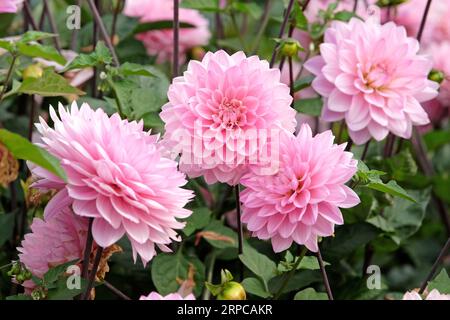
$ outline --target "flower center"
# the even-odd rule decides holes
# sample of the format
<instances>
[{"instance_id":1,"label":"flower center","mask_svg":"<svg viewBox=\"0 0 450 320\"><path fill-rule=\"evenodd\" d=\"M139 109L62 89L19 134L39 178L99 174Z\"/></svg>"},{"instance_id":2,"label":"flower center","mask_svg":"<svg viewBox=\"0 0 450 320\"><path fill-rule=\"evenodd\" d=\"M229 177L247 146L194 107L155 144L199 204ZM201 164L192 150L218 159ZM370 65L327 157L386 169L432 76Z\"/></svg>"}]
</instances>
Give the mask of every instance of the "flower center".
<instances>
[{"instance_id":1,"label":"flower center","mask_svg":"<svg viewBox=\"0 0 450 320\"><path fill-rule=\"evenodd\" d=\"M366 86L374 89L379 89L384 86L388 83L390 79L389 72L388 68L383 64L376 64L371 66L367 72L363 72L363 76L364 82Z\"/></svg>"},{"instance_id":2,"label":"flower center","mask_svg":"<svg viewBox=\"0 0 450 320\"><path fill-rule=\"evenodd\" d=\"M242 102L236 99L229 99L224 97L219 105L217 117L217 122L220 122L221 126L226 129L234 129L243 125L246 121L245 113L246 109Z\"/></svg>"}]
</instances>

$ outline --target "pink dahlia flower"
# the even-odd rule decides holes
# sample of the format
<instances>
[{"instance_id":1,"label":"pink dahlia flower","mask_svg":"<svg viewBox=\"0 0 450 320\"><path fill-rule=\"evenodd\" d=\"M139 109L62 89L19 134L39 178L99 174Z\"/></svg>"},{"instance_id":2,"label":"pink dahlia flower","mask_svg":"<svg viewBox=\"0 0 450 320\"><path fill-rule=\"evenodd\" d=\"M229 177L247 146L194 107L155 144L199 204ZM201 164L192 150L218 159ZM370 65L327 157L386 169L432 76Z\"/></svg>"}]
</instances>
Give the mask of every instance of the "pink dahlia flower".
<instances>
[{"instance_id":1,"label":"pink dahlia flower","mask_svg":"<svg viewBox=\"0 0 450 320\"><path fill-rule=\"evenodd\" d=\"M178 293L172 293L165 296L163 296L156 292L152 292L147 296L142 295L139 299L140 300L195 300L195 296L192 294L190 294L185 297L182 296Z\"/></svg>"},{"instance_id":2,"label":"pink dahlia flower","mask_svg":"<svg viewBox=\"0 0 450 320\"><path fill-rule=\"evenodd\" d=\"M295 112L290 106L292 99L287 86L280 82L280 69L271 69L267 61L260 60L257 56L247 57L241 51L230 56L222 50L215 53L208 52L202 62L191 61L184 76L175 78L168 92L169 102L163 107L160 115L165 124L166 131L164 137L167 143L177 144L177 150L181 152L180 170L187 173L192 177L203 175L207 183L222 182L234 185L238 183L241 176L253 165L257 166L270 161L270 155L265 156L273 136L283 128L291 132L295 131Z\"/></svg>"},{"instance_id":3,"label":"pink dahlia flower","mask_svg":"<svg viewBox=\"0 0 450 320\"><path fill-rule=\"evenodd\" d=\"M31 227L31 233L26 234L19 248L19 259L34 276L42 278L47 271L51 268L64 263L78 259L82 259L88 227L88 220L82 217L76 216L70 208L66 206L55 215L49 218L42 219L34 218ZM32 280L24 282L24 286L28 289L34 288L34 284Z\"/></svg>"},{"instance_id":4,"label":"pink dahlia flower","mask_svg":"<svg viewBox=\"0 0 450 320\"><path fill-rule=\"evenodd\" d=\"M437 1L432 1L421 42L427 45L433 42L447 41L450 37L450 19L448 19L450 12L450 0L441 0ZM410 0L397 7L396 14L394 20L397 24L405 26L409 36L416 37L420 26L424 11L426 6L427 0Z\"/></svg>"},{"instance_id":5,"label":"pink dahlia flower","mask_svg":"<svg viewBox=\"0 0 450 320\"><path fill-rule=\"evenodd\" d=\"M207 45L211 35L208 28L208 20L201 15L198 11L191 9L179 8L179 19L181 23L187 23L194 27L180 29L179 40L180 61L184 62L187 51L194 47ZM135 17L139 17L142 23L165 21L173 21L173 0L127 0L124 10L124 15ZM149 55L157 56L157 62L171 61L173 53L173 29L168 29L154 30L138 34L137 37L145 46Z\"/></svg>"},{"instance_id":6,"label":"pink dahlia flower","mask_svg":"<svg viewBox=\"0 0 450 320\"><path fill-rule=\"evenodd\" d=\"M0 0L0 13L16 13L18 10L18 5L20 5L22 1L23 0Z\"/></svg>"},{"instance_id":7,"label":"pink dahlia flower","mask_svg":"<svg viewBox=\"0 0 450 320\"><path fill-rule=\"evenodd\" d=\"M102 247L110 246L126 234L131 243L135 260L138 253L145 264L155 255L155 244L163 251L171 251L167 246L173 240L179 241L176 230L185 226L176 219L189 217L191 211L183 208L192 197L192 191L180 188L186 184L185 176L177 170L177 163L163 156L158 140L158 136L143 131L143 122L121 120L117 113L110 117L101 109L93 110L85 103L79 109L74 101L69 111L59 104L59 118L53 108L50 108L50 115L54 123L54 129L50 128L42 118L36 126L42 137L43 147L60 160L61 164L67 175L67 183L40 168L32 169L33 174L41 178L33 186L46 189L52 188L61 189L48 204L45 213L46 217L51 217L64 205L71 204L75 213L80 216L94 218L92 230L94 240Z\"/></svg>"},{"instance_id":8,"label":"pink dahlia flower","mask_svg":"<svg viewBox=\"0 0 450 320\"><path fill-rule=\"evenodd\" d=\"M437 289L433 289L426 297L425 300L450 300L450 295L448 294L441 294ZM411 292L406 292L403 297L402 300L424 300L420 294L418 292L414 291L409 291Z\"/></svg>"},{"instance_id":9,"label":"pink dahlia flower","mask_svg":"<svg viewBox=\"0 0 450 320\"><path fill-rule=\"evenodd\" d=\"M438 100L445 106L450 106L450 62L449 58L450 52L450 37L446 41L439 43L433 43L427 47L424 51L432 57L433 63L433 68L443 72L445 78L440 86Z\"/></svg>"},{"instance_id":10,"label":"pink dahlia flower","mask_svg":"<svg viewBox=\"0 0 450 320\"><path fill-rule=\"evenodd\" d=\"M404 138L410 138L413 125L424 125L430 122L420 103L434 98L437 94L438 84L427 79L428 74L432 67L432 61L426 57L418 54L419 44L415 39L407 37L405 29L397 26L392 22L382 25L374 18L370 18L365 22L354 18L348 23L336 21L326 30L324 43L320 45L320 55L308 60L305 67L317 76L313 82L313 88L324 97L323 120L331 122L345 119L351 137L356 144L363 144L372 137L379 141L385 138L389 132Z\"/></svg>"},{"instance_id":11,"label":"pink dahlia flower","mask_svg":"<svg viewBox=\"0 0 450 320\"><path fill-rule=\"evenodd\" d=\"M257 237L264 240L270 239L275 252L280 252L290 247L293 241L304 246L315 253L318 249L318 238L333 235L335 224L342 225L344 221L339 208L349 208L357 205L360 201L356 193L344 184L357 172L357 161L353 159L353 154L345 151L345 144L339 145L333 144L334 138L330 130L321 133L313 137L310 127L304 124L297 136L287 133L280 136L279 162L279 172L270 176L260 176L248 173L240 181L247 188L241 192L242 210L242 221L247 224L247 228Z\"/></svg>"}]
</instances>

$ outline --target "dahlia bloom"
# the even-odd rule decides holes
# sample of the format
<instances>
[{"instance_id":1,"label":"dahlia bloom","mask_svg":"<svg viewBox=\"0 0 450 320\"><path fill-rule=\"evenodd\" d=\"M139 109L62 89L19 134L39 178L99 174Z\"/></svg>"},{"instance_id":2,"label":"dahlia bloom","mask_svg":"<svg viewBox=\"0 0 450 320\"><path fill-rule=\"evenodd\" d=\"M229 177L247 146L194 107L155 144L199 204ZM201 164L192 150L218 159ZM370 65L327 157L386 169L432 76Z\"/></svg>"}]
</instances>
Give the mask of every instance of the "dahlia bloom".
<instances>
[{"instance_id":1,"label":"dahlia bloom","mask_svg":"<svg viewBox=\"0 0 450 320\"><path fill-rule=\"evenodd\" d=\"M424 51L430 55L433 61L433 68L443 72L445 77L444 81L440 84L438 100L445 106L450 106L450 62L448 58L450 54L450 38L446 41L439 43L433 43L427 47Z\"/></svg>"},{"instance_id":2,"label":"dahlia bloom","mask_svg":"<svg viewBox=\"0 0 450 320\"><path fill-rule=\"evenodd\" d=\"M208 52L201 62L191 61L184 76L175 78L168 92L169 102L163 106L160 116L165 123L166 131L164 137L166 143L176 145L181 153L180 170L192 177L203 175L207 183L222 182L234 185L238 183L241 176L253 165L258 166L262 163L269 163L270 155L266 156L265 152L269 148L273 133L277 134L282 128L291 132L295 131L295 111L289 106L292 101L288 86L280 82L280 69L271 69L267 61L260 60L257 56L247 57L241 51L230 56L223 50L214 53Z\"/></svg>"},{"instance_id":3,"label":"dahlia bloom","mask_svg":"<svg viewBox=\"0 0 450 320\"><path fill-rule=\"evenodd\" d=\"M0 0L0 13L16 13L18 10L18 5L23 1L21 0Z\"/></svg>"},{"instance_id":4,"label":"dahlia bloom","mask_svg":"<svg viewBox=\"0 0 450 320\"><path fill-rule=\"evenodd\" d=\"M360 201L356 193L344 184L357 172L357 161L353 159L353 153L343 151L346 144L337 145L333 144L334 138L330 130L321 133L313 137L310 126L304 124L297 136L286 133L280 136L279 160L280 164L278 173L270 176L260 176L248 173L240 181L247 188L241 192L242 212L242 221L247 224L247 229L260 239L266 240L270 239L275 252L280 252L290 247L293 242L304 245L310 250L316 252L318 248L318 238L333 235L335 224L342 225L344 221L339 208L349 208L357 205Z\"/></svg>"},{"instance_id":5,"label":"dahlia bloom","mask_svg":"<svg viewBox=\"0 0 450 320\"><path fill-rule=\"evenodd\" d=\"M88 228L88 219L75 215L70 208L67 206L60 210L57 214L49 218L42 219L34 218L31 227L31 233L26 234L21 244L21 247L17 248L19 252L19 259L34 276L42 278L47 271L51 268L77 259L82 259ZM27 289L31 289L35 287L34 281L29 280L23 284Z\"/></svg>"},{"instance_id":6,"label":"dahlia bloom","mask_svg":"<svg viewBox=\"0 0 450 320\"><path fill-rule=\"evenodd\" d=\"M152 292L147 296L142 295L139 299L140 300L195 300L195 296L192 294L190 294L185 297L182 296L178 293L172 293L165 296L163 296L156 292Z\"/></svg>"},{"instance_id":7,"label":"dahlia bloom","mask_svg":"<svg viewBox=\"0 0 450 320\"><path fill-rule=\"evenodd\" d=\"M208 28L208 20L201 15L198 11L191 9L179 8L179 21L182 23L187 23L193 26L192 28L180 28L179 37L179 41L180 61L184 62L187 51L194 47L207 45L211 35ZM124 14L133 17L138 17L142 23L165 21L173 21L173 0L127 0L124 9ZM149 55L157 56L157 63L161 63L165 61L171 61L173 53L173 29L168 29L154 30L138 34L136 38L143 42Z\"/></svg>"},{"instance_id":8,"label":"dahlia bloom","mask_svg":"<svg viewBox=\"0 0 450 320\"><path fill-rule=\"evenodd\" d=\"M432 1L426 23L421 42L427 45L433 42L440 42L450 39L450 21L448 17L450 13L450 0L441 0L437 1ZM420 26L424 11L426 6L427 0L410 0L396 7L398 8L394 19L395 23L405 26L406 29L409 36L416 37Z\"/></svg>"},{"instance_id":9,"label":"dahlia bloom","mask_svg":"<svg viewBox=\"0 0 450 320\"><path fill-rule=\"evenodd\" d=\"M42 147L61 160L61 164L67 175L67 183L41 168L31 168L34 175L41 178L32 186L43 189L56 189L60 190L46 206L45 217L52 217L65 205L71 204L76 215L94 218L92 229L93 238L100 247L109 247L126 234L132 245L134 260L139 253L144 265L155 255L155 245L165 252L171 251L167 246L172 240L179 241L176 230L185 226L176 219L189 217L191 211L183 208L192 197L192 192L181 188L186 182L185 176L177 170L177 163L163 156L157 136L143 131L143 122L121 120L117 113L110 117L101 109L93 110L85 103L79 109L74 101L69 111L59 104L59 117L51 106L50 115L54 123L54 129L50 128L42 118L36 126L42 137Z\"/></svg>"},{"instance_id":10,"label":"dahlia bloom","mask_svg":"<svg viewBox=\"0 0 450 320\"><path fill-rule=\"evenodd\" d=\"M319 46L321 55L309 59L304 66L316 76L312 85L315 90L324 97L324 105L322 115L323 120L331 122L345 119L351 139L357 144L363 144L372 137L379 141L384 139L389 132L406 139L411 138L412 125L424 125L430 122L420 103L436 97L438 84L426 78L432 67L432 61L425 56L418 55L419 44L415 39L407 37L404 27L399 27L391 22L381 26L374 16L364 22L354 17L347 23L336 21L326 30L324 43Z\"/></svg>"},{"instance_id":11,"label":"dahlia bloom","mask_svg":"<svg viewBox=\"0 0 450 320\"><path fill-rule=\"evenodd\" d=\"M433 289L426 297L425 300L450 300L450 295L448 294L441 294L437 289ZM414 291L409 291L411 292L406 292L403 297L402 300L424 300L420 294L418 292Z\"/></svg>"}]
</instances>

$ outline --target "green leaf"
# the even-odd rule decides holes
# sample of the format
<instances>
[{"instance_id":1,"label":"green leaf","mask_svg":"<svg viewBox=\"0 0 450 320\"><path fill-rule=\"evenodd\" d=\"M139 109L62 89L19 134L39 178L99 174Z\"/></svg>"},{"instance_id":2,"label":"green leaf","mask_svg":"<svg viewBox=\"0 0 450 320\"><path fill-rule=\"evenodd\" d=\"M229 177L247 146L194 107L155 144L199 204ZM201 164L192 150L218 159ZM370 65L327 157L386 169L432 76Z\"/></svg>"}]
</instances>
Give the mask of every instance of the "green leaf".
<instances>
[{"instance_id":1,"label":"green leaf","mask_svg":"<svg viewBox=\"0 0 450 320\"><path fill-rule=\"evenodd\" d=\"M320 268L317 258L318 257L312 256L304 256L299 265L297 269L298 269L319 270ZM326 266L331 264L330 263L324 261L324 265Z\"/></svg>"},{"instance_id":2,"label":"green leaf","mask_svg":"<svg viewBox=\"0 0 450 320\"><path fill-rule=\"evenodd\" d=\"M260 279L252 277L251 277L244 279L241 284L243 285L246 291L247 292L254 295L265 299L271 296L271 293L266 290L264 286L264 285Z\"/></svg>"},{"instance_id":3,"label":"green leaf","mask_svg":"<svg viewBox=\"0 0 450 320\"><path fill-rule=\"evenodd\" d=\"M297 28L301 30L308 31L308 21L298 1L297 0L294 4L294 9L292 13L292 16L295 22L296 29Z\"/></svg>"},{"instance_id":4,"label":"green leaf","mask_svg":"<svg viewBox=\"0 0 450 320\"><path fill-rule=\"evenodd\" d=\"M269 281L276 275L276 271L277 267L275 263L266 256L260 253L249 245L245 245L243 249L243 254L239 255L239 258L244 265L257 276L261 279L266 286L267 287Z\"/></svg>"},{"instance_id":5,"label":"green leaf","mask_svg":"<svg viewBox=\"0 0 450 320\"><path fill-rule=\"evenodd\" d=\"M111 64L113 60L112 55L110 51L103 41L99 41L96 45L94 53L94 56L98 62L98 63L103 64Z\"/></svg>"},{"instance_id":6,"label":"green leaf","mask_svg":"<svg viewBox=\"0 0 450 320\"><path fill-rule=\"evenodd\" d=\"M80 259L77 259L70 261L60 265L54 267L49 269L44 275L43 278L43 282L46 286L47 285L51 284L57 281L66 271L69 266L76 265L79 260Z\"/></svg>"},{"instance_id":7,"label":"green leaf","mask_svg":"<svg viewBox=\"0 0 450 320\"><path fill-rule=\"evenodd\" d=\"M64 77L55 73L52 68L45 68L42 77L38 78L26 78L18 89L18 92L28 94L35 94L46 97L51 97L69 95L84 95L84 92L70 85Z\"/></svg>"},{"instance_id":8,"label":"green leaf","mask_svg":"<svg viewBox=\"0 0 450 320\"><path fill-rule=\"evenodd\" d=\"M8 296L7 295L6 300L32 300L31 296L23 294L19 294L17 295Z\"/></svg>"},{"instance_id":9,"label":"green leaf","mask_svg":"<svg viewBox=\"0 0 450 320\"><path fill-rule=\"evenodd\" d=\"M90 67L94 67L104 65L108 65L112 63L112 57L111 53L103 41L100 41L96 44L95 51L88 54L80 54L76 57L64 68L63 72L75 69L80 69Z\"/></svg>"},{"instance_id":10,"label":"green leaf","mask_svg":"<svg viewBox=\"0 0 450 320\"><path fill-rule=\"evenodd\" d=\"M190 236L192 234L197 230L203 229L205 227L209 224L211 217L211 211L209 208L205 207L201 207L199 208L194 208L193 211L192 215L186 220L186 225L183 230L183 231L186 236Z\"/></svg>"},{"instance_id":11,"label":"green leaf","mask_svg":"<svg viewBox=\"0 0 450 320\"><path fill-rule=\"evenodd\" d=\"M448 174L446 173L442 173L444 174L436 175L433 179L433 183L434 191L439 198L450 204L450 178Z\"/></svg>"},{"instance_id":12,"label":"green leaf","mask_svg":"<svg viewBox=\"0 0 450 320\"><path fill-rule=\"evenodd\" d=\"M219 0L185 0L181 2L181 7L194 9L207 12L219 12L223 11L223 10L219 8Z\"/></svg>"},{"instance_id":13,"label":"green leaf","mask_svg":"<svg viewBox=\"0 0 450 320\"><path fill-rule=\"evenodd\" d=\"M47 300L73 300L73 298L86 291L87 287L87 280L80 277L80 289L74 288L69 289L67 285L68 277L60 277L56 282L53 287L47 293Z\"/></svg>"},{"instance_id":14,"label":"green leaf","mask_svg":"<svg viewBox=\"0 0 450 320\"><path fill-rule=\"evenodd\" d=\"M160 294L166 295L177 291L180 287L179 280L184 280L188 279L188 272L190 264L195 269L194 277L195 285L194 292L197 297L201 294L205 278L204 276L205 270L204 266L198 258L192 257L186 257L182 255L181 251L175 254L160 253L153 260L151 270L151 275L153 283Z\"/></svg>"},{"instance_id":15,"label":"green leaf","mask_svg":"<svg viewBox=\"0 0 450 320\"><path fill-rule=\"evenodd\" d=\"M314 291L316 290L312 288L308 288L301 291L297 292L295 296L294 295L294 300L328 300L328 297L326 293L318 292Z\"/></svg>"},{"instance_id":16,"label":"green leaf","mask_svg":"<svg viewBox=\"0 0 450 320\"><path fill-rule=\"evenodd\" d=\"M308 76L306 76L299 79L294 83L294 91L297 92L310 86L311 86L312 81L314 80L314 76L312 75Z\"/></svg>"},{"instance_id":17,"label":"green leaf","mask_svg":"<svg viewBox=\"0 0 450 320\"><path fill-rule=\"evenodd\" d=\"M303 99L295 101L294 105L294 109L301 113L313 116L319 116L321 115L323 103L321 98L319 97L317 98L311 98Z\"/></svg>"},{"instance_id":18,"label":"green leaf","mask_svg":"<svg viewBox=\"0 0 450 320\"><path fill-rule=\"evenodd\" d=\"M136 75L143 76L152 77L153 75L145 66L138 64L126 62L120 66L118 70L119 70L120 74L125 75Z\"/></svg>"},{"instance_id":19,"label":"green leaf","mask_svg":"<svg viewBox=\"0 0 450 320\"><path fill-rule=\"evenodd\" d=\"M231 229L223 225L221 221L217 220L213 220L208 226L204 228L202 236L208 243L214 247L219 249L232 248L237 248L238 239L237 237L237 233Z\"/></svg>"},{"instance_id":20,"label":"green leaf","mask_svg":"<svg viewBox=\"0 0 450 320\"><path fill-rule=\"evenodd\" d=\"M26 31L28 32L24 33L18 41L18 43L28 43L33 41L37 41L54 37L58 36L55 34L45 32L37 31Z\"/></svg>"},{"instance_id":21,"label":"green leaf","mask_svg":"<svg viewBox=\"0 0 450 320\"><path fill-rule=\"evenodd\" d=\"M13 212L5 214L0 214L0 247L7 241L13 237L13 233L15 224L15 214L16 213Z\"/></svg>"},{"instance_id":22,"label":"green leaf","mask_svg":"<svg viewBox=\"0 0 450 320\"><path fill-rule=\"evenodd\" d=\"M19 52L23 55L30 57L37 57L42 58L46 60L54 61L61 65L66 65L66 59L61 55L58 52L54 47L50 46L45 46L38 43L33 44L19 43L17 48Z\"/></svg>"},{"instance_id":23,"label":"green leaf","mask_svg":"<svg viewBox=\"0 0 450 320\"><path fill-rule=\"evenodd\" d=\"M150 113L145 113L142 117L145 127L150 128L161 129L164 127L164 123L159 116L159 113L157 112L148 112Z\"/></svg>"},{"instance_id":24,"label":"green leaf","mask_svg":"<svg viewBox=\"0 0 450 320\"><path fill-rule=\"evenodd\" d=\"M433 281L429 282L427 288L429 292L433 290L433 289L437 289L441 294L450 294L450 278L447 273L445 269L442 269L440 273L435 277Z\"/></svg>"},{"instance_id":25,"label":"green leaf","mask_svg":"<svg viewBox=\"0 0 450 320\"><path fill-rule=\"evenodd\" d=\"M142 23L138 25L134 28L133 33L136 34L149 31L156 30L173 29L174 25L172 20L158 20L160 21ZM184 22L180 22L180 28L194 28L195 26L191 24Z\"/></svg>"},{"instance_id":26,"label":"green leaf","mask_svg":"<svg viewBox=\"0 0 450 320\"><path fill-rule=\"evenodd\" d=\"M8 131L4 129L0 129L0 140L7 148L11 152L15 158L23 160L30 161L39 166L51 172L66 181L66 176L64 171L60 165L59 161L45 150L33 144L26 139L14 133Z\"/></svg>"},{"instance_id":27,"label":"green leaf","mask_svg":"<svg viewBox=\"0 0 450 320\"><path fill-rule=\"evenodd\" d=\"M450 143L450 130L433 130L423 135L423 137L429 151L433 151L438 149L444 145Z\"/></svg>"},{"instance_id":28,"label":"green leaf","mask_svg":"<svg viewBox=\"0 0 450 320\"><path fill-rule=\"evenodd\" d=\"M343 11L336 12L334 15L334 20L337 20L347 22L352 18L357 16L354 12L350 11L343 10Z\"/></svg>"},{"instance_id":29,"label":"green leaf","mask_svg":"<svg viewBox=\"0 0 450 320\"><path fill-rule=\"evenodd\" d=\"M391 158L386 159L386 164L388 165L390 174L392 178L396 181L404 181L411 177L416 175L418 171L418 167L409 149L405 149Z\"/></svg>"},{"instance_id":30,"label":"green leaf","mask_svg":"<svg viewBox=\"0 0 450 320\"><path fill-rule=\"evenodd\" d=\"M14 51L15 47L15 45L13 41L11 40L6 40L0 39L0 48L2 48L6 50L11 53Z\"/></svg>"},{"instance_id":31,"label":"green leaf","mask_svg":"<svg viewBox=\"0 0 450 320\"><path fill-rule=\"evenodd\" d=\"M416 200L410 196L408 194L403 188L398 185L396 181L391 180L387 183L386 184L380 181L381 182L371 182L366 186L374 190L390 194L394 196L400 197L404 199L408 200L412 202L416 202Z\"/></svg>"},{"instance_id":32,"label":"green leaf","mask_svg":"<svg viewBox=\"0 0 450 320\"><path fill-rule=\"evenodd\" d=\"M418 191L409 191L418 201L413 203L405 199L399 198L395 198L392 206L386 207L382 216L378 215L368 219L368 222L373 225L388 233L388 234L397 245L402 243L417 232L421 226L426 213L426 209L430 200L431 190L430 188Z\"/></svg>"}]
</instances>

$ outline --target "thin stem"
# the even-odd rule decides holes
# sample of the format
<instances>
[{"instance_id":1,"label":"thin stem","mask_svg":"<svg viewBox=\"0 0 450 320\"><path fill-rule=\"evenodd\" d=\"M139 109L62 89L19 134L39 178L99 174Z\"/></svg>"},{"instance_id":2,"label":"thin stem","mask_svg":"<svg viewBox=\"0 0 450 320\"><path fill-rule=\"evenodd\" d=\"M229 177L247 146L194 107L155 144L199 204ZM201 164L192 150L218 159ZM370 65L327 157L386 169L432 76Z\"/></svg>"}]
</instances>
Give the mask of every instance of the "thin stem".
<instances>
[{"instance_id":1,"label":"thin stem","mask_svg":"<svg viewBox=\"0 0 450 320\"><path fill-rule=\"evenodd\" d=\"M364 260L362 269L362 273L363 277L366 275L367 269L370 265L373 257L374 252L373 247L369 244L368 243L365 247L364 256Z\"/></svg>"},{"instance_id":2,"label":"thin stem","mask_svg":"<svg viewBox=\"0 0 450 320\"><path fill-rule=\"evenodd\" d=\"M278 38L282 38L284 34L290 14L292 10L293 6L295 0L290 0L287 8L285 11L285 13L283 21L281 26L280 31L278 35ZM279 46L279 44L277 43L273 51L270 63L270 64L271 69L274 65L276 58Z\"/></svg>"},{"instance_id":3,"label":"thin stem","mask_svg":"<svg viewBox=\"0 0 450 320\"><path fill-rule=\"evenodd\" d=\"M240 192L240 188L238 183L235 187L235 193L236 207L237 217L238 237L238 252L239 254L243 254L243 228L241 218L241 213ZM243 267L241 263L241 280L243 280Z\"/></svg>"},{"instance_id":4,"label":"thin stem","mask_svg":"<svg viewBox=\"0 0 450 320\"><path fill-rule=\"evenodd\" d=\"M294 88L294 81L293 66L292 57L288 57L289 73L290 95L291 95L293 99L292 102L292 106L294 102L294 96L295 91Z\"/></svg>"},{"instance_id":5,"label":"thin stem","mask_svg":"<svg viewBox=\"0 0 450 320\"><path fill-rule=\"evenodd\" d=\"M94 0L88 0L88 3L100 32L101 35L112 55L114 64L117 66L121 65L120 64L118 58L113 45L112 44L110 36L109 36L104 24L102 20L96 5L95 6Z\"/></svg>"},{"instance_id":6,"label":"thin stem","mask_svg":"<svg viewBox=\"0 0 450 320\"><path fill-rule=\"evenodd\" d=\"M216 253L217 252L213 251L210 256L210 261L208 269L207 277L206 281L210 283L212 282L213 278L214 268L216 260ZM203 300L209 300L210 298L211 293L206 287L203 294Z\"/></svg>"},{"instance_id":7,"label":"thin stem","mask_svg":"<svg viewBox=\"0 0 450 320\"><path fill-rule=\"evenodd\" d=\"M342 143L342 137L344 130L345 125L345 121L342 121L340 124L338 132L336 139L336 140L338 144Z\"/></svg>"},{"instance_id":8,"label":"thin stem","mask_svg":"<svg viewBox=\"0 0 450 320\"><path fill-rule=\"evenodd\" d=\"M353 10L354 14L357 10L358 4L358 0L354 0Z\"/></svg>"},{"instance_id":9,"label":"thin stem","mask_svg":"<svg viewBox=\"0 0 450 320\"><path fill-rule=\"evenodd\" d=\"M394 144L395 144L395 136L391 134L389 134L386 140L384 150L384 158L388 158L392 156Z\"/></svg>"},{"instance_id":10,"label":"thin stem","mask_svg":"<svg viewBox=\"0 0 450 320\"><path fill-rule=\"evenodd\" d=\"M325 268L323 260L321 254L320 250L318 247L317 256L324 283L325 287L329 300L334 300L329 282L327 274Z\"/></svg>"},{"instance_id":11,"label":"thin stem","mask_svg":"<svg viewBox=\"0 0 450 320\"><path fill-rule=\"evenodd\" d=\"M370 141L372 140L369 140L365 145L361 158L361 161L364 161L367 155L368 149L369 149Z\"/></svg>"},{"instance_id":12,"label":"thin stem","mask_svg":"<svg viewBox=\"0 0 450 320\"><path fill-rule=\"evenodd\" d=\"M216 31L216 38L219 39L223 39L224 37L224 31L222 19L220 13L216 12L218 13L215 13L215 17Z\"/></svg>"},{"instance_id":13,"label":"thin stem","mask_svg":"<svg viewBox=\"0 0 450 320\"><path fill-rule=\"evenodd\" d=\"M179 0L173 0L173 35L174 41L173 46L174 44L173 53L173 69L172 74L173 78L177 77L179 74L179 27L180 29L179 20Z\"/></svg>"},{"instance_id":14,"label":"thin stem","mask_svg":"<svg viewBox=\"0 0 450 320\"><path fill-rule=\"evenodd\" d=\"M0 102L2 101L3 97L7 90L9 82L10 82L15 63L17 59L17 55L13 55L13 58L8 70L7 75L5 81L3 85L2 91L0 93Z\"/></svg>"},{"instance_id":15,"label":"thin stem","mask_svg":"<svg viewBox=\"0 0 450 320\"><path fill-rule=\"evenodd\" d=\"M433 265L431 270L427 277L420 287L419 294L422 294L426 288L429 281L432 279L444 257L446 255L450 248L450 236L440 253L438 257Z\"/></svg>"},{"instance_id":16,"label":"thin stem","mask_svg":"<svg viewBox=\"0 0 450 320\"><path fill-rule=\"evenodd\" d=\"M291 271L285 276L283 281L280 287L274 297L275 301L276 300L282 295L285 288L295 273L303 258L307 252L307 248L303 246L301 249L300 254L297 258L297 259Z\"/></svg>"},{"instance_id":17,"label":"thin stem","mask_svg":"<svg viewBox=\"0 0 450 320\"><path fill-rule=\"evenodd\" d=\"M432 0L428 0L423 14L420 26L418 32L417 36L417 40L420 42L422 37L426 22L431 4Z\"/></svg>"},{"instance_id":18,"label":"thin stem","mask_svg":"<svg viewBox=\"0 0 450 320\"><path fill-rule=\"evenodd\" d=\"M70 46L70 49L74 51L76 50L78 38L78 29L76 28L72 30ZM77 2L76 2L78 7L81 7L81 0L77 0Z\"/></svg>"},{"instance_id":19,"label":"thin stem","mask_svg":"<svg viewBox=\"0 0 450 320\"><path fill-rule=\"evenodd\" d=\"M27 0L23 2L23 6L25 14L26 14L28 23L31 24L32 28L35 30L39 30L38 26L32 15L32 13L31 9Z\"/></svg>"},{"instance_id":20,"label":"thin stem","mask_svg":"<svg viewBox=\"0 0 450 320\"><path fill-rule=\"evenodd\" d=\"M29 116L28 131L28 140L31 141L32 141L32 137L34 122L35 113L36 109L36 104L34 100L34 96L32 96L30 97L31 101L30 112Z\"/></svg>"},{"instance_id":21,"label":"thin stem","mask_svg":"<svg viewBox=\"0 0 450 320\"><path fill-rule=\"evenodd\" d=\"M6 265L0 266L0 270L7 268L13 265L13 262L7 264Z\"/></svg>"},{"instance_id":22,"label":"thin stem","mask_svg":"<svg viewBox=\"0 0 450 320\"><path fill-rule=\"evenodd\" d=\"M245 52L245 42L243 37L241 33L238 25L237 22L235 14L233 11L231 11L230 16L232 21L233 27L234 28L240 42L240 44L244 50Z\"/></svg>"},{"instance_id":23,"label":"thin stem","mask_svg":"<svg viewBox=\"0 0 450 320\"><path fill-rule=\"evenodd\" d=\"M103 252L103 248L101 247L97 247L97 250L96 255L94 259L93 267L89 276L88 283L86 290L83 296L83 300L88 300L92 287L93 287L98 268Z\"/></svg>"},{"instance_id":24,"label":"thin stem","mask_svg":"<svg viewBox=\"0 0 450 320\"><path fill-rule=\"evenodd\" d=\"M345 151L350 152L352 148L353 144L353 142L351 138L349 138L347 143L347 147L346 145Z\"/></svg>"},{"instance_id":25,"label":"thin stem","mask_svg":"<svg viewBox=\"0 0 450 320\"><path fill-rule=\"evenodd\" d=\"M61 45L60 41L59 34L55 20L53 15L50 9L48 4L48 0L43 0L44 2L44 11L45 11L49 21L51 30L51 31L57 36L53 37L56 49L59 51L57 52L61 52Z\"/></svg>"},{"instance_id":26,"label":"thin stem","mask_svg":"<svg viewBox=\"0 0 450 320\"><path fill-rule=\"evenodd\" d=\"M272 6L273 2L273 0L269 0L265 2L263 14L261 20L262 21L257 34L254 41L250 51L252 53L250 54L255 54L259 47L261 39L264 33L270 18L270 10Z\"/></svg>"},{"instance_id":27,"label":"thin stem","mask_svg":"<svg viewBox=\"0 0 450 320\"><path fill-rule=\"evenodd\" d=\"M86 238L86 242L84 251L82 267L82 277L86 279L88 275L89 269L90 256L91 254L93 239L92 234L92 230L93 218L89 218L89 222L88 231Z\"/></svg>"},{"instance_id":28,"label":"thin stem","mask_svg":"<svg viewBox=\"0 0 450 320\"><path fill-rule=\"evenodd\" d=\"M118 0L115 8L114 11L112 23L111 30L111 41L114 42L114 37L116 33L116 28L118 16L121 10L122 4L122 0Z\"/></svg>"},{"instance_id":29,"label":"thin stem","mask_svg":"<svg viewBox=\"0 0 450 320\"><path fill-rule=\"evenodd\" d=\"M103 282L105 286L106 287L112 292L122 299L125 300L131 300L131 298L129 297L121 291L115 287L110 283L108 281L104 280L104 282Z\"/></svg>"}]
</instances>

